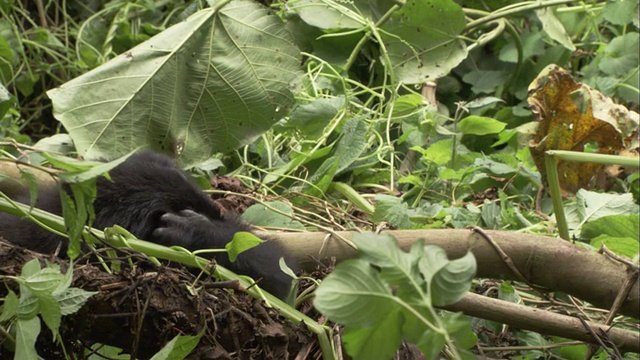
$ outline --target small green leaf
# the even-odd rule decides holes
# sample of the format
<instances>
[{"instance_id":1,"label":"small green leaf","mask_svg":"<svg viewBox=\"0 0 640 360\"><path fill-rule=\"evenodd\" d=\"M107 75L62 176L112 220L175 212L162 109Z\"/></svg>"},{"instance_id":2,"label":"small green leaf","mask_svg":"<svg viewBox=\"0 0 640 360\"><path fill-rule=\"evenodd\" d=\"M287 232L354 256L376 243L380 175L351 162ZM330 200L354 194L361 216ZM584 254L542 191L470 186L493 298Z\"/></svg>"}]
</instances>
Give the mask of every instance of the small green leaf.
<instances>
[{"instance_id":1,"label":"small green leaf","mask_svg":"<svg viewBox=\"0 0 640 360\"><path fill-rule=\"evenodd\" d=\"M58 286L53 292L53 295L56 296L65 291L71 286L73 279L73 262L71 262L69 267L68 268L66 273L64 274L63 279ZM60 271L59 266L56 265L55 268L58 271ZM50 267L54 265L48 264L49 268Z\"/></svg>"},{"instance_id":2,"label":"small green leaf","mask_svg":"<svg viewBox=\"0 0 640 360\"><path fill-rule=\"evenodd\" d=\"M432 278L442 269L446 266L448 262L448 258L445 250L437 246L433 245L425 245L423 250L424 254L423 258L419 262L419 269L426 281L430 283Z\"/></svg>"},{"instance_id":3,"label":"small green leaf","mask_svg":"<svg viewBox=\"0 0 640 360\"><path fill-rule=\"evenodd\" d=\"M511 72L495 70L480 70L476 69L466 73L463 77L463 81L472 85L472 91L476 93L493 93L497 88L502 87L509 78Z\"/></svg>"},{"instance_id":4,"label":"small green leaf","mask_svg":"<svg viewBox=\"0 0 640 360\"><path fill-rule=\"evenodd\" d=\"M29 190L30 200L30 204L29 204L32 208L35 207L38 197L38 183L36 177L28 168L25 168L20 170L21 179L25 181Z\"/></svg>"},{"instance_id":5,"label":"small green leaf","mask_svg":"<svg viewBox=\"0 0 640 360\"><path fill-rule=\"evenodd\" d=\"M56 134L41 139L33 146L42 151L52 153L56 153L65 154L72 153L76 150L73 146L73 141L68 134L64 134Z\"/></svg>"},{"instance_id":6,"label":"small green leaf","mask_svg":"<svg viewBox=\"0 0 640 360\"><path fill-rule=\"evenodd\" d=\"M151 358L151 360L180 360L186 358L198 344L204 333L204 328L197 336L184 336L178 335L164 345L162 349Z\"/></svg>"},{"instance_id":7,"label":"small green leaf","mask_svg":"<svg viewBox=\"0 0 640 360\"><path fill-rule=\"evenodd\" d=\"M40 270L40 264L38 260L39 259L33 259L29 261L23 266L20 277L24 278L37 274Z\"/></svg>"},{"instance_id":8,"label":"small green leaf","mask_svg":"<svg viewBox=\"0 0 640 360\"><path fill-rule=\"evenodd\" d=\"M375 326L383 322L388 314L397 312L399 308L393 297L390 289L381 281L378 272L374 270L368 262L358 259L352 259L340 263L331 274L326 277L315 292L314 306L324 315L336 322L349 326L362 327Z\"/></svg>"},{"instance_id":9,"label":"small green leaf","mask_svg":"<svg viewBox=\"0 0 640 360\"><path fill-rule=\"evenodd\" d=\"M583 239L592 240L601 235L608 235L612 237L623 238L628 237L638 239L640 238L640 216L636 214L630 215L616 215L604 216L592 221L590 221L583 225L581 230L580 237Z\"/></svg>"},{"instance_id":10,"label":"small green leaf","mask_svg":"<svg viewBox=\"0 0 640 360\"><path fill-rule=\"evenodd\" d=\"M438 165L445 165L451 161L452 151L452 146L453 144L452 139L446 139L434 143L429 146L426 150L424 154L425 158L429 160Z\"/></svg>"},{"instance_id":11,"label":"small green leaf","mask_svg":"<svg viewBox=\"0 0 640 360\"><path fill-rule=\"evenodd\" d=\"M451 337L455 339L457 347L461 349L469 349L474 345L475 345L478 339L473 331L468 317L461 313L446 313L442 319L442 324Z\"/></svg>"},{"instance_id":12,"label":"small green leaf","mask_svg":"<svg viewBox=\"0 0 640 360\"><path fill-rule=\"evenodd\" d=\"M28 319L34 317L39 313L40 309L40 304L37 296L30 292L25 288L21 286L21 290L18 308L16 314L18 319Z\"/></svg>"},{"instance_id":13,"label":"small green leaf","mask_svg":"<svg viewBox=\"0 0 640 360\"><path fill-rule=\"evenodd\" d=\"M264 241L262 240L252 233L248 232L241 231L234 234L232 241L231 241L224 246L228 253L230 261L234 262L238 255L243 252L259 245Z\"/></svg>"},{"instance_id":14,"label":"small green leaf","mask_svg":"<svg viewBox=\"0 0 640 360\"><path fill-rule=\"evenodd\" d=\"M298 105L292 112L287 122L283 124L283 128L293 130L302 135L310 139L316 139L323 135L326 127L333 118L337 116L341 108L345 106L345 97L333 97L331 98L319 98L308 104Z\"/></svg>"},{"instance_id":15,"label":"small green leaf","mask_svg":"<svg viewBox=\"0 0 640 360\"><path fill-rule=\"evenodd\" d=\"M23 285L29 288L29 290L38 296L43 295L51 295L65 279L64 275L59 272L59 269L43 268L41 271L28 277L24 278Z\"/></svg>"},{"instance_id":16,"label":"small green leaf","mask_svg":"<svg viewBox=\"0 0 640 360\"><path fill-rule=\"evenodd\" d=\"M615 253L632 259L639 254L638 243L638 238L622 237L612 237L608 235L602 235L593 239L590 244L596 248L600 248L603 244L610 250Z\"/></svg>"},{"instance_id":17,"label":"small green leaf","mask_svg":"<svg viewBox=\"0 0 640 360\"><path fill-rule=\"evenodd\" d=\"M460 35L466 24L465 15L461 6L450 0L418 0L407 2L386 21L383 26L382 38L398 82L417 83L423 82L427 79L435 79L443 77L467 57L468 50Z\"/></svg>"},{"instance_id":18,"label":"small green leaf","mask_svg":"<svg viewBox=\"0 0 640 360\"><path fill-rule=\"evenodd\" d=\"M61 314L64 316L72 314L77 312L86 302L88 298L99 293L97 292L92 292L77 288L68 288L61 293L55 297L59 304L61 309Z\"/></svg>"},{"instance_id":19,"label":"small green leaf","mask_svg":"<svg viewBox=\"0 0 640 360\"><path fill-rule=\"evenodd\" d=\"M97 343L90 346L90 350L94 355L87 357L88 360L110 359L117 360L126 360L131 359L131 356L127 354L123 354L123 349L103 344Z\"/></svg>"},{"instance_id":20,"label":"small green leaf","mask_svg":"<svg viewBox=\"0 0 640 360\"><path fill-rule=\"evenodd\" d=\"M640 238L640 216L636 214L630 215L616 215L604 216L592 221L588 222L582 226L580 235L581 239L590 240L591 245L598 248L603 244L615 253L631 258L634 258L638 253L638 242Z\"/></svg>"},{"instance_id":21,"label":"small green leaf","mask_svg":"<svg viewBox=\"0 0 640 360\"><path fill-rule=\"evenodd\" d=\"M518 304L522 301L519 295L515 290L511 283L507 281L503 281L498 288L498 299L503 300Z\"/></svg>"},{"instance_id":22,"label":"small green leaf","mask_svg":"<svg viewBox=\"0 0 640 360\"><path fill-rule=\"evenodd\" d=\"M316 186L311 188L310 194L315 195L318 188L324 194L334 180L335 176L339 174L355 162L360 156L367 146L366 137L368 133L368 125L359 117L355 117L350 119L343 125L339 141L335 147L333 155L328 158L323 162L315 173L309 177L308 181Z\"/></svg>"},{"instance_id":23,"label":"small green leaf","mask_svg":"<svg viewBox=\"0 0 640 360\"><path fill-rule=\"evenodd\" d=\"M266 226L291 229L304 230L304 224L294 220L290 217L282 214L288 214L293 215L293 209L287 203L280 201L274 201L272 202L266 202L267 207L261 204L255 204L249 207L242 215L243 220L253 225L260 226ZM270 206L282 213L279 213L269 208Z\"/></svg>"},{"instance_id":24,"label":"small green leaf","mask_svg":"<svg viewBox=\"0 0 640 360\"><path fill-rule=\"evenodd\" d=\"M409 283L415 279L419 279L419 274L415 265L417 262L417 258L408 253L401 251L395 239L388 235L380 235L369 233L354 234L352 240L358 248L361 258L381 268L381 275L388 283L396 285Z\"/></svg>"},{"instance_id":25,"label":"small green leaf","mask_svg":"<svg viewBox=\"0 0 640 360\"><path fill-rule=\"evenodd\" d=\"M38 300L40 304L40 315L47 326L51 330L54 335L54 339L57 334L61 323L61 319L62 315L60 306L56 300L52 295L48 294L49 295L44 295L38 296Z\"/></svg>"},{"instance_id":26,"label":"small green leaf","mask_svg":"<svg viewBox=\"0 0 640 360\"><path fill-rule=\"evenodd\" d=\"M400 198L383 194L375 196L375 209L372 218L373 222L386 222L397 227L406 229L411 227L411 224L407 204Z\"/></svg>"},{"instance_id":27,"label":"small green leaf","mask_svg":"<svg viewBox=\"0 0 640 360\"><path fill-rule=\"evenodd\" d=\"M393 109L392 115L395 121L399 121L400 118L408 116L414 114L418 111L423 107L425 101L423 97L417 94L409 94L405 95L402 95L395 99L393 105Z\"/></svg>"},{"instance_id":28,"label":"small green leaf","mask_svg":"<svg viewBox=\"0 0 640 360\"><path fill-rule=\"evenodd\" d=\"M354 17L354 11L349 3L337 3L330 7L320 0L301 0L296 3L295 10L303 21L312 26L322 29L352 29L362 27L364 24L358 21L358 17Z\"/></svg>"},{"instance_id":29,"label":"small green leaf","mask_svg":"<svg viewBox=\"0 0 640 360\"><path fill-rule=\"evenodd\" d=\"M632 194L628 193L621 194L605 193L601 193L580 189L576 194L574 203L567 204L565 208L565 215L570 228L576 229L584 223L593 221L606 216L615 215L621 215L638 214L639 210L638 206L634 201Z\"/></svg>"},{"instance_id":30,"label":"small green leaf","mask_svg":"<svg viewBox=\"0 0 640 360\"><path fill-rule=\"evenodd\" d=\"M41 330L40 319L36 317L30 317L32 318L23 319L19 318L15 323L16 331L16 339L14 359L37 359L39 358L35 348L35 343Z\"/></svg>"},{"instance_id":31,"label":"small green leaf","mask_svg":"<svg viewBox=\"0 0 640 360\"><path fill-rule=\"evenodd\" d=\"M8 290L8 292L3 301L2 306L2 311L0 314L0 324L10 319L16 315L19 303L19 300L16 294L12 290Z\"/></svg>"},{"instance_id":32,"label":"small green leaf","mask_svg":"<svg viewBox=\"0 0 640 360\"><path fill-rule=\"evenodd\" d=\"M425 330L420 339L415 343L418 348L424 354L426 359L436 359L445 346L445 338L442 333L438 333L432 330Z\"/></svg>"},{"instance_id":33,"label":"small green leaf","mask_svg":"<svg viewBox=\"0 0 640 360\"><path fill-rule=\"evenodd\" d=\"M621 0L619 1L611 1L605 3L602 13L604 19L616 25L625 25L633 22L637 28L638 24L639 2L636 0Z\"/></svg>"},{"instance_id":34,"label":"small green leaf","mask_svg":"<svg viewBox=\"0 0 640 360\"><path fill-rule=\"evenodd\" d=\"M481 108L487 106L492 105L496 103L504 103L506 102L502 99L495 97L489 96L484 97L478 98L465 104L465 107L471 109Z\"/></svg>"},{"instance_id":35,"label":"small green leaf","mask_svg":"<svg viewBox=\"0 0 640 360\"><path fill-rule=\"evenodd\" d=\"M446 253L442 248L431 245L426 245L424 251L426 256L421 259L419 264L421 272L427 281L429 286L430 295L434 305L438 306L442 306L454 303L462 298L470 289L471 282L475 275L477 266L475 258L470 251L462 257L453 261L448 260Z\"/></svg>"},{"instance_id":36,"label":"small green leaf","mask_svg":"<svg viewBox=\"0 0 640 360\"><path fill-rule=\"evenodd\" d=\"M558 19L555 15L553 8L542 8L544 9L536 10L535 12L538 18L543 24L543 29L547 34L551 38L556 41L567 49L571 51L575 51L576 49L575 45L572 42L571 37L567 33L562 23Z\"/></svg>"},{"instance_id":37,"label":"small green leaf","mask_svg":"<svg viewBox=\"0 0 640 360\"><path fill-rule=\"evenodd\" d=\"M506 124L492 118L480 116L471 115L462 119L458 125L459 130L464 134L475 135L482 135L495 134L499 133L505 129Z\"/></svg>"},{"instance_id":38,"label":"small green leaf","mask_svg":"<svg viewBox=\"0 0 640 360\"><path fill-rule=\"evenodd\" d=\"M637 50L639 46L640 35L637 31L633 31L615 38L611 40L604 50L604 56L598 65L599 69L609 75L620 76L624 76L632 69L637 69L639 60L639 55Z\"/></svg>"}]
</instances>

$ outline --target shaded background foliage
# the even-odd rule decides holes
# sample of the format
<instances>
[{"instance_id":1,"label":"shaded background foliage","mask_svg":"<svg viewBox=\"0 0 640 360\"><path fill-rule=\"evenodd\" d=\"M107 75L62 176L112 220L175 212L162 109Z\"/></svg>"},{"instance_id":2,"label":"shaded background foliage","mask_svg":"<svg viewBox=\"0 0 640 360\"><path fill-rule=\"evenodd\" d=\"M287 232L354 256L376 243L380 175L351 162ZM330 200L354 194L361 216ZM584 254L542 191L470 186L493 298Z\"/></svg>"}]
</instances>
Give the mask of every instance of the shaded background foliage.
<instances>
[{"instance_id":1,"label":"shaded background foliage","mask_svg":"<svg viewBox=\"0 0 640 360\"><path fill-rule=\"evenodd\" d=\"M8 1L0 2L0 140L6 153L17 154L12 141L29 145L42 139L37 145L50 151L73 152L72 139L81 155L112 157L144 144L189 157L183 163L194 166L197 173L209 176L211 170L233 174L258 194L283 198L274 208L295 218L291 221L277 221L282 227L314 229L373 228L380 223L395 228L462 228L470 225L551 235L555 233L550 198L539 190L545 181L529 151L528 140L537 127L529 103L530 85L552 63L568 70L568 75L633 110L638 111L638 1L538 2L420 0L409 2L401 8L389 1L337 2L330 7L313 0L268 3L258 10L272 21L260 29L286 43L285 57L259 55L273 46L258 35L250 43L258 49L247 66L262 65L268 70L256 70L256 74L274 76L221 88L204 102L187 92L195 87L203 93L216 86L179 71L155 72L162 67L145 62L144 42L155 36L191 40L198 48L177 46L168 50L184 66L190 54L204 63L193 65L200 75L211 68L248 70L227 52L247 45L235 42L216 56L207 53L212 33L229 30L219 14L213 14L202 32L164 32L173 25L186 26L188 17L209 4L203 1ZM147 139L124 130L119 136L107 135L108 143L94 154L86 153L100 132L92 128L83 135L72 134L87 121L104 120L123 130L116 116L97 111L73 115L72 110L109 94L87 84L87 79L101 73L110 79L133 59L146 67L148 82L164 90L174 87L166 98L141 97L139 102L157 101L150 125L167 127ZM603 243L602 232L581 231L584 224L609 216L637 214L638 178L632 169L618 169L605 182L584 181L575 197L569 197L567 204L571 232L587 246ZM138 95L127 80L112 87L114 96L129 96L123 103L131 106ZM616 234L625 241L624 255L637 258L637 252L628 251L634 240L625 225L615 225ZM508 301L521 302L518 288L501 282L497 296ZM518 332L516 337L521 344L548 344L536 334ZM637 157L637 129L634 137L624 132L624 150ZM599 140L574 150L598 152L610 139ZM189 115L201 106L210 106L194 128ZM254 133L224 129L251 121ZM124 123L145 117L144 107L134 107L139 114L124 118ZM247 5L246 15L259 7L252 2L238 1L231 6ZM499 325L485 322L479 324L500 334ZM48 93L56 101L57 121L46 91L58 88ZM202 135L207 132L224 134L222 140ZM487 334L480 339L488 343L498 340ZM79 85L80 92L67 91L71 85ZM239 39L230 30L229 42ZM190 130L196 140L185 141ZM611 223L628 224L617 217Z\"/></svg>"}]
</instances>

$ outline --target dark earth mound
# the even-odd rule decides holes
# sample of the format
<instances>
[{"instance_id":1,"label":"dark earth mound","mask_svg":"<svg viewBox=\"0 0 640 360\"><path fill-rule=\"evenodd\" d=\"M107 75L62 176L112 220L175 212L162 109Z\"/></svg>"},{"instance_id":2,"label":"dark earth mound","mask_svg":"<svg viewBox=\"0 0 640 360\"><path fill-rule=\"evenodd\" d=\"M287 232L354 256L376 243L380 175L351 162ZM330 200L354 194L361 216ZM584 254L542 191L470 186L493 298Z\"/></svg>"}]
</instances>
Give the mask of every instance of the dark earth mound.
<instances>
[{"instance_id":1,"label":"dark earth mound","mask_svg":"<svg viewBox=\"0 0 640 360\"><path fill-rule=\"evenodd\" d=\"M229 290L240 285L234 282L217 282L207 276L198 277L183 267L156 266L142 255L131 252L122 258L125 262L131 260L133 266L125 266L121 271L110 274L104 271L98 263L85 260L75 262L72 286L96 292L77 313L63 317L60 329L60 339L68 353L82 354L94 344L105 344L120 348L134 358L148 359L177 335L195 335L205 329L204 335L189 359L287 359L302 355L302 359L316 351L315 338L303 325L294 324L260 300L256 300L240 290ZM24 264L34 258L59 264L64 272L68 267L68 262L28 251L0 241L0 275L18 276ZM36 346L39 355L46 359L61 359L65 357L61 345L53 341L44 324ZM9 288L17 292L18 288L15 281L3 279L4 286L0 286L0 297L5 297ZM13 359L13 353L0 346L0 359Z\"/></svg>"}]
</instances>

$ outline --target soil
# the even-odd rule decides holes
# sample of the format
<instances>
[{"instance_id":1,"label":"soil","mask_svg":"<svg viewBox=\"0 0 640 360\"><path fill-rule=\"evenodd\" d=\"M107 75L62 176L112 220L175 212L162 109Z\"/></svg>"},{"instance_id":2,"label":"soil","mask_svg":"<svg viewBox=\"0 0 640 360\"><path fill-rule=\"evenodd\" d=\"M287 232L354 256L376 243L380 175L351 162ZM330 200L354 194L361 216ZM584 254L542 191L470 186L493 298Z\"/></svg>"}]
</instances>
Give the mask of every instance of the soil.
<instances>
[{"instance_id":1,"label":"soil","mask_svg":"<svg viewBox=\"0 0 640 360\"><path fill-rule=\"evenodd\" d=\"M186 359L268 359L319 358L315 336L308 331L304 325L294 324L274 309L244 293L236 282L217 282L213 279L200 277L183 267L157 266L140 254L128 253L121 258L126 261L131 260L131 265L111 274L104 271L99 264L87 260L75 263L72 287L98 292L88 300L77 313L63 317L60 329L60 343L53 341L52 333L47 333L44 323L36 346L39 355L46 359L65 359L62 344L68 354L75 354L75 358L87 358L90 349L102 344L117 347L134 358L149 359L176 335L195 335L204 332L196 348ZM18 276L24 263L34 258L39 258L42 266L47 261L60 264L64 272L68 267L68 262L28 251L0 241L0 275ZM8 288L18 291L15 281L3 278L4 286L0 286L0 297L5 297ZM13 353L0 345L0 359L13 359Z\"/></svg>"}]
</instances>

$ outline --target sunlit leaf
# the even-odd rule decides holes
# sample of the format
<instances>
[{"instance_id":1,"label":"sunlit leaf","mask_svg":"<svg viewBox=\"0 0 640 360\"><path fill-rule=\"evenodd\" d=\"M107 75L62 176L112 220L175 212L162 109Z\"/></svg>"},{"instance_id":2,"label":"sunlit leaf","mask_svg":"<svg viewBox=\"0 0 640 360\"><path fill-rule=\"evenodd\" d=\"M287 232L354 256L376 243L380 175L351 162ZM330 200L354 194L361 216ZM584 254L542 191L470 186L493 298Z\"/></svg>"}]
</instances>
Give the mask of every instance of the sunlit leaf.
<instances>
[{"instance_id":1,"label":"sunlit leaf","mask_svg":"<svg viewBox=\"0 0 640 360\"><path fill-rule=\"evenodd\" d=\"M293 102L292 85L298 75L300 55L292 37L279 18L255 2L239 0L228 4L221 9L213 8L204 9L99 67L47 93L54 103L54 112L71 136L80 154L90 159L109 158L126 153L141 146L186 156L179 159L184 166L208 159L214 152L228 152L255 139L286 114Z\"/></svg>"},{"instance_id":2,"label":"sunlit leaf","mask_svg":"<svg viewBox=\"0 0 640 360\"><path fill-rule=\"evenodd\" d=\"M461 6L450 0L416 0L408 2L387 21L383 26L383 39L396 76L399 81L407 83L418 83L430 79L435 79L445 76L467 56L467 49L465 43L458 37L467 24Z\"/></svg>"}]
</instances>

